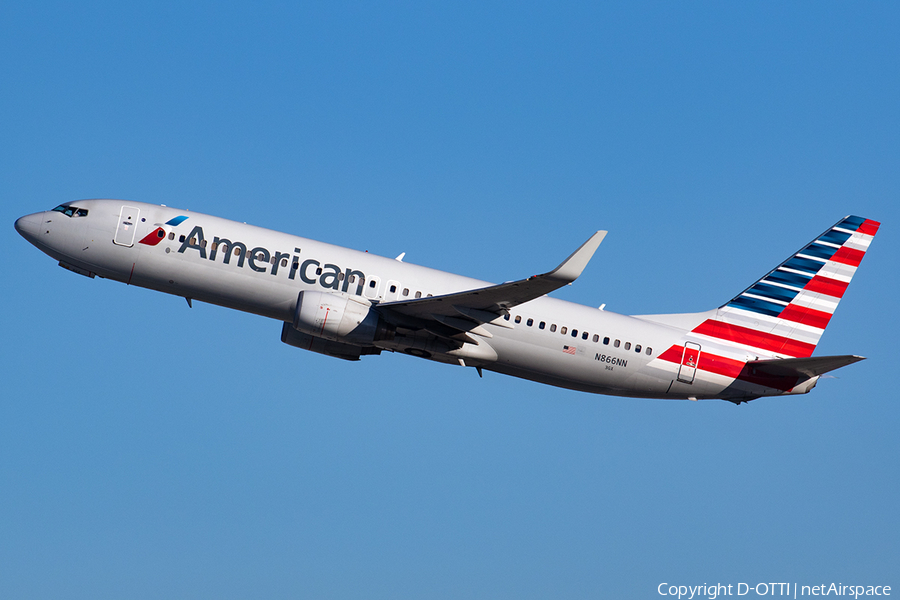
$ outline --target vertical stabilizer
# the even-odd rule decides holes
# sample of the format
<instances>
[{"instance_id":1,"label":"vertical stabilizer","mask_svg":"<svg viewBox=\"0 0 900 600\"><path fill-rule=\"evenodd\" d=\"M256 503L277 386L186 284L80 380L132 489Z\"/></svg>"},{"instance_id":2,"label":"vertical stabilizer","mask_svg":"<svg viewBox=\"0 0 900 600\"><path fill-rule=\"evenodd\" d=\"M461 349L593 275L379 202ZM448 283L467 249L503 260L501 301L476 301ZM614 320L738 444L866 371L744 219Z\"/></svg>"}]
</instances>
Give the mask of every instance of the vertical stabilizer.
<instances>
[{"instance_id":1,"label":"vertical stabilizer","mask_svg":"<svg viewBox=\"0 0 900 600\"><path fill-rule=\"evenodd\" d=\"M847 216L744 291L717 310L715 315L698 326L693 333L732 342L764 356L787 357L809 357L813 352L881 223L856 216Z\"/></svg>"}]
</instances>

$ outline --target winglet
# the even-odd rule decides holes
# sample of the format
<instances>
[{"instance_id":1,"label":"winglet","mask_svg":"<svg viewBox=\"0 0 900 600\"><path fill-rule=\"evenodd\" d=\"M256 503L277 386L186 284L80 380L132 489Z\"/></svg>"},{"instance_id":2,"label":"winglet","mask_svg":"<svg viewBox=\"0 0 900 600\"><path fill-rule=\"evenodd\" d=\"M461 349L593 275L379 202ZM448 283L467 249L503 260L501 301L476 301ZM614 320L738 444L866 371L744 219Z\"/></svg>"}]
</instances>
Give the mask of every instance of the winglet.
<instances>
[{"instance_id":1,"label":"winglet","mask_svg":"<svg viewBox=\"0 0 900 600\"><path fill-rule=\"evenodd\" d=\"M603 230L597 232L558 266L558 267L545 275L551 279L564 281L567 283L573 282L579 277L608 232Z\"/></svg>"}]
</instances>

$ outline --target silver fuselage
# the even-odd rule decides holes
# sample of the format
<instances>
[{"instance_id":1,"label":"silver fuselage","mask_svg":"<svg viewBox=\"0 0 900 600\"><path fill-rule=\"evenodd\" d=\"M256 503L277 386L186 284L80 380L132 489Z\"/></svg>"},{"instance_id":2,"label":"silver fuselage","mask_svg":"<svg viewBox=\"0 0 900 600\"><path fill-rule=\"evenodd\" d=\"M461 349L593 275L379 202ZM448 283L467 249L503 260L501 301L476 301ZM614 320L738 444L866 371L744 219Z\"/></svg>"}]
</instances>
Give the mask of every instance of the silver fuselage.
<instances>
[{"instance_id":1,"label":"silver fuselage","mask_svg":"<svg viewBox=\"0 0 900 600\"><path fill-rule=\"evenodd\" d=\"M309 290L361 296L376 304L418 297L435 296L490 286L486 282L213 216L163 206L119 200L88 200L75 203L88 212L82 217L49 211L24 216L15 226L27 240L71 270L247 312L288 323L292 320L300 291ZM683 346L686 340L694 340L703 350L737 361L760 359L760 355L721 341L692 338L691 330L708 318L710 312L680 315L633 317L544 296L511 308L504 326L487 323L479 341L494 351L489 358L477 355L463 361L457 357L427 350L427 342L410 333L375 343L382 350L405 352L446 363L463 364L574 390L621 396L698 399L782 394L786 392L701 370L691 373L690 381L678 375L682 364L659 358L665 351ZM155 231L160 238L141 243ZM188 217L176 225L168 225L179 217Z\"/></svg>"}]
</instances>

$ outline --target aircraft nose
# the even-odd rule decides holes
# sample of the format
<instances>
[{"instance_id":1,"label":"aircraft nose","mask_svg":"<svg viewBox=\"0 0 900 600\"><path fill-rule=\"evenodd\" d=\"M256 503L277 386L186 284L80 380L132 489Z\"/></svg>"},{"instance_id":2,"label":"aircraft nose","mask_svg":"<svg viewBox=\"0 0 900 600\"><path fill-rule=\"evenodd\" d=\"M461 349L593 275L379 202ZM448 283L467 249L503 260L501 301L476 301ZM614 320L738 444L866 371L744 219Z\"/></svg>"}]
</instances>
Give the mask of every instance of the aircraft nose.
<instances>
[{"instance_id":1,"label":"aircraft nose","mask_svg":"<svg viewBox=\"0 0 900 600\"><path fill-rule=\"evenodd\" d=\"M32 243L38 238L43 218L43 213L34 213L22 217L16 220L15 224L15 228L19 234L27 240Z\"/></svg>"}]
</instances>

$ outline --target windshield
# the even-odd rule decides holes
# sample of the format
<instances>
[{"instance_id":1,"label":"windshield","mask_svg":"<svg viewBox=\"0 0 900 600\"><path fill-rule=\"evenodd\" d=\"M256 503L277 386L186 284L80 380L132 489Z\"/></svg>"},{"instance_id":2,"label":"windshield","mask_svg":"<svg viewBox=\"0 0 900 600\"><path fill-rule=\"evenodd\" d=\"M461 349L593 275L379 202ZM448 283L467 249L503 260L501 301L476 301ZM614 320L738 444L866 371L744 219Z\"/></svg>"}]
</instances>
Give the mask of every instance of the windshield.
<instances>
[{"instance_id":1,"label":"windshield","mask_svg":"<svg viewBox=\"0 0 900 600\"><path fill-rule=\"evenodd\" d=\"M64 204L58 206L54 208L51 212L60 212L64 214L69 217L84 217L88 215L88 210L76 207L71 205Z\"/></svg>"}]
</instances>

